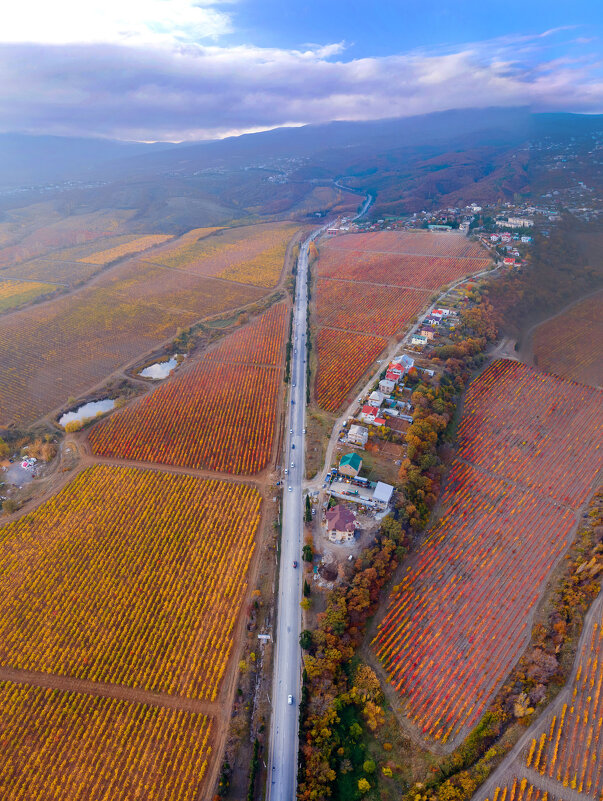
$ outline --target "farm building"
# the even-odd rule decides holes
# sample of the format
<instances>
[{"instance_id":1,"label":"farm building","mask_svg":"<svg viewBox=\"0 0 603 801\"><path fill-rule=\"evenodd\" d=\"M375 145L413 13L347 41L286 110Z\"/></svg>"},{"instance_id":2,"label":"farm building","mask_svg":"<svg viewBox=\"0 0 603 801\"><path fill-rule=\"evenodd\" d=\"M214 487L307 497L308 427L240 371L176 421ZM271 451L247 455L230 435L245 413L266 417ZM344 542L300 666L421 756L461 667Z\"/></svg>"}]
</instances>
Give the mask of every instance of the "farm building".
<instances>
[{"instance_id":1,"label":"farm building","mask_svg":"<svg viewBox=\"0 0 603 801\"><path fill-rule=\"evenodd\" d=\"M340 543L353 541L356 528L356 521L354 513L341 504L338 504L326 512L326 518L327 522L326 527L327 535L330 541Z\"/></svg>"},{"instance_id":2,"label":"farm building","mask_svg":"<svg viewBox=\"0 0 603 801\"><path fill-rule=\"evenodd\" d=\"M363 447L365 446L368 440L368 429L362 426L356 425L352 425L349 430L347 439L350 443L359 445Z\"/></svg>"},{"instance_id":3,"label":"farm building","mask_svg":"<svg viewBox=\"0 0 603 801\"><path fill-rule=\"evenodd\" d=\"M339 468L339 473L346 476L354 478L357 476L360 471L362 464L362 459L355 451L350 453L346 454L341 458Z\"/></svg>"}]
</instances>

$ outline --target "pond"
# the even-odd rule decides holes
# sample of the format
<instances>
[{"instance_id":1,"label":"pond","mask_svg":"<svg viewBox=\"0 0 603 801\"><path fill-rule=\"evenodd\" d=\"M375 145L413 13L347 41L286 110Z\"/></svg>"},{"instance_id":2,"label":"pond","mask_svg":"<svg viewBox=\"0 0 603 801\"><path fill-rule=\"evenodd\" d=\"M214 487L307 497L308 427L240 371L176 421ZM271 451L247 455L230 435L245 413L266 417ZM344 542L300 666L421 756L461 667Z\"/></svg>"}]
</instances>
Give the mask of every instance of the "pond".
<instances>
[{"instance_id":1,"label":"pond","mask_svg":"<svg viewBox=\"0 0 603 801\"><path fill-rule=\"evenodd\" d=\"M98 401L89 402L80 407L76 410L63 414L59 420L59 424L64 427L69 423L75 421L79 422L96 417L99 413L103 413L112 410L115 406L115 402L112 398Z\"/></svg>"},{"instance_id":2,"label":"pond","mask_svg":"<svg viewBox=\"0 0 603 801\"><path fill-rule=\"evenodd\" d=\"M159 380L167 378L172 370L178 365L177 356L173 356L169 360L153 364L147 367L140 372L140 376L156 380Z\"/></svg>"}]
</instances>

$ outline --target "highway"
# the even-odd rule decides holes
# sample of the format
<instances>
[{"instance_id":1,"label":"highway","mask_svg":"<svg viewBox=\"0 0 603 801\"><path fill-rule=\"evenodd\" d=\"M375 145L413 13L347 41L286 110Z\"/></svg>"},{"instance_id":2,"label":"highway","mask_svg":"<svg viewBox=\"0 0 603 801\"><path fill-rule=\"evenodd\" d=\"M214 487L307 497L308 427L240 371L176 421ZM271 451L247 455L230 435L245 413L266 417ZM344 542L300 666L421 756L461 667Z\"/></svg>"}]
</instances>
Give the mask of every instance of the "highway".
<instances>
[{"instance_id":1,"label":"highway","mask_svg":"<svg viewBox=\"0 0 603 801\"><path fill-rule=\"evenodd\" d=\"M306 378L306 349L308 254L308 245L328 227L328 223L312 233L300 247L295 301L293 315L290 393L283 462L284 485L276 637L272 693L272 714L268 760L267 795L268 801L292 801L296 798L298 750L299 698L301 683L302 657L299 641L301 630L301 606L303 575L302 555L303 537L303 493L305 436ZM368 195L356 219L366 213L373 199Z\"/></svg>"}]
</instances>

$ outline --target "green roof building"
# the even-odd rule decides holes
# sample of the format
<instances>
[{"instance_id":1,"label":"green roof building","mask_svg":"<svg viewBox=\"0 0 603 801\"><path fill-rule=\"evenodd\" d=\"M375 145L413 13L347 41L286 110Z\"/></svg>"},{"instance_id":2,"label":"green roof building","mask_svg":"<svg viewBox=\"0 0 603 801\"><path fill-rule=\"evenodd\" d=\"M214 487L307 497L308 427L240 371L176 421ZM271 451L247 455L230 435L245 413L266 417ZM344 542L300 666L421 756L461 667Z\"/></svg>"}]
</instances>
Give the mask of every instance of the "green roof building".
<instances>
[{"instance_id":1,"label":"green roof building","mask_svg":"<svg viewBox=\"0 0 603 801\"><path fill-rule=\"evenodd\" d=\"M362 459L355 451L350 453L346 454L341 458L339 468L339 473L351 477L356 477L360 471L362 464Z\"/></svg>"}]
</instances>

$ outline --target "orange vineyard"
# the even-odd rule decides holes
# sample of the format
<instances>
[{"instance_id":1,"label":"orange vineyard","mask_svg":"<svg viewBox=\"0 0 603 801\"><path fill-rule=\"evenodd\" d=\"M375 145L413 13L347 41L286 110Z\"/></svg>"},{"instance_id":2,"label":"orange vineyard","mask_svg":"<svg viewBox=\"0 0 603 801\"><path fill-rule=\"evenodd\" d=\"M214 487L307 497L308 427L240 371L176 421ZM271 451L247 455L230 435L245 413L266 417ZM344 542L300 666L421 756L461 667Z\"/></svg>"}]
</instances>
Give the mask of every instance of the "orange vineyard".
<instances>
[{"instance_id":1,"label":"orange vineyard","mask_svg":"<svg viewBox=\"0 0 603 801\"><path fill-rule=\"evenodd\" d=\"M12 801L93 801L109 798L113 801L129 801L134 798L151 798L157 801L196 801L199 797L210 751L209 740L211 722L202 715L71 693L54 691L6 682L0 682L0 741L3 745L0 763L0 797Z\"/></svg>"},{"instance_id":2,"label":"orange vineyard","mask_svg":"<svg viewBox=\"0 0 603 801\"><path fill-rule=\"evenodd\" d=\"M58 494L35 511L0 529L0 664L215 701L233 643L233 632L245 589L245 579L255 545L255 538L260 518L260 497L256 489L226 482L119 467L96 466L81 473Z\"/></svg>"},{"instance_id":3,"label":"orange vineyard","mask_svg":"<svg viewBox=\"0 0 603 801\"><path fill-rule=\"evenodd\" d=\"M401 334L428 305L434 289L488 267L489 259L482 249L459 234L438 234L423 232L380 231L363 234L345 234L321 241L317 266L316 299L316 319L320 328L318 336L318 355L319 361L316 394L319 405L329 411L336 411L374 360L368 349L364 358L353 351L354 362L349 365L345 343L351 332L359 332L387 339ZM323 328L340 329L341 345L337 347L333 344L334 332L323 336Z\"/></svg>"},{"instance_id":4,"label":"orange vineyard","mask_svg":"<svg viewBox=\"0 0 603 801\"><path fill-rule=\"evenodd\" d=\"M255 473L267 466L272 454L277 398L282 382L281 366L288 311L283 303L267 312L246 328L231 335L212 353L205 355L200 361L132 405L95 426L90 435L91 448L98 455L241 474Z\"/></svg>"},{"instance_id":5,"label":"orange vineyard","mask_svg":"<svg viewBox=\"0 0 603 801\"><path fill-rule=\"evenodd\" d=\"M602 465L597 438L603 424L600 392L541 374L513 361L499 360L490 365L471 385L466 396L459 433L459 450L443 495L441 517L409 565L400 585L395 589L373 644L393 686L405 697L407 713L426 739L444 742L466 734L478 721L496 690L519 657L529 631L530 617L554 566L570 542L578 508L587 499Z\"/></svg>"}]
</instances>

